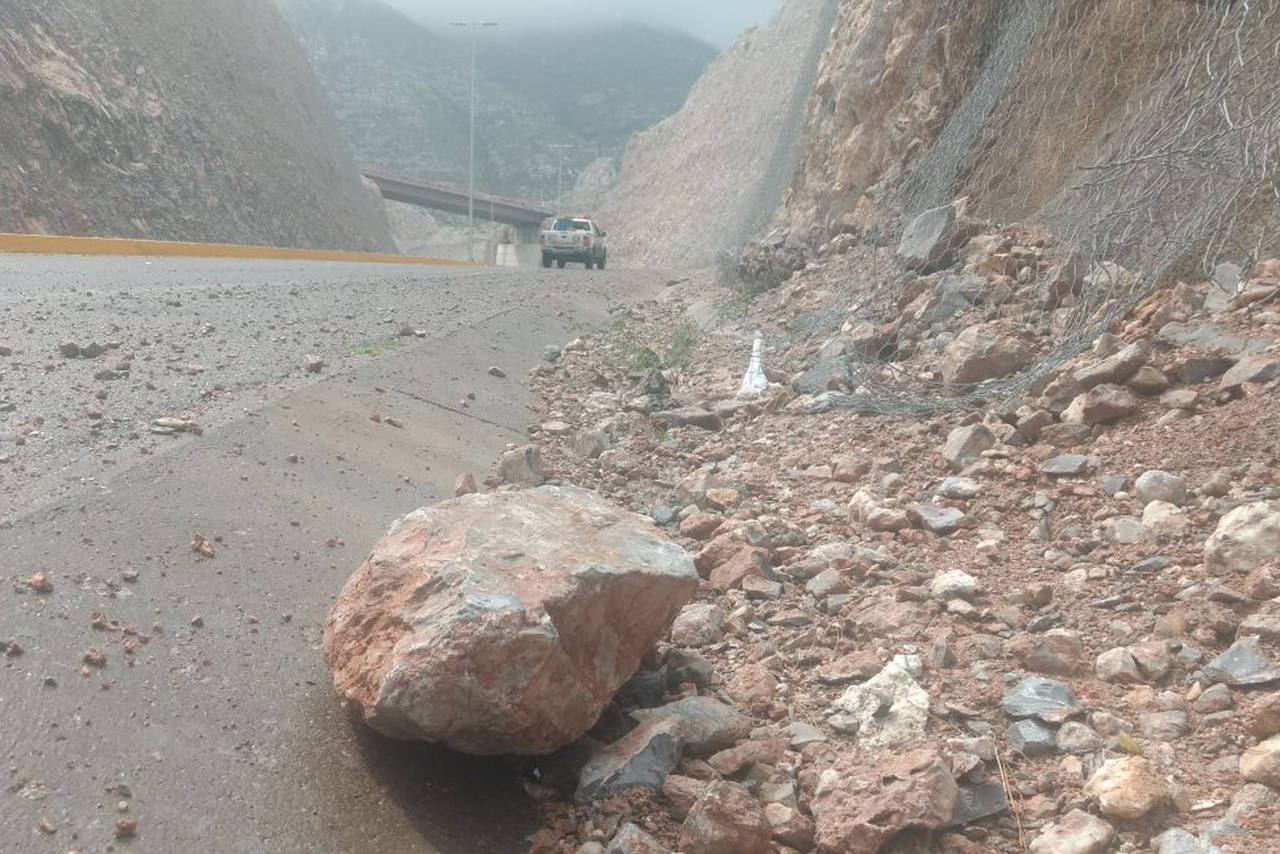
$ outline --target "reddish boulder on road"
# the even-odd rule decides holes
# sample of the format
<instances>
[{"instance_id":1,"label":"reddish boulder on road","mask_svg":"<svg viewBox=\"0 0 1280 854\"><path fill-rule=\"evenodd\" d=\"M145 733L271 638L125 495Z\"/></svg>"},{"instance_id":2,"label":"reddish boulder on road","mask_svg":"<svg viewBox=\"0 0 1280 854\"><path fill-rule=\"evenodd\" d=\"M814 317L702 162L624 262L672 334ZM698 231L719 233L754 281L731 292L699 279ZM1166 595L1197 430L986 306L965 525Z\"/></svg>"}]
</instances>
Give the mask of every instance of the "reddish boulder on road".
<instances>
[{"instance_id":1,"label":"reddish boulder on road","mask_svg":"<svg viewBox=\"0 0 1280 854\"><path fill-rule=\"evenodd\" d=\"M532 490L470 495L416 511L395 522L343 589L324 627L324 654L345 707L371 727L393 738L430 740L470 754L548 754L584 735L693 594L699 581L688 553L656 532L649 520L612 507L588 490L550 486Z\"/></svg>"}]
</instances>

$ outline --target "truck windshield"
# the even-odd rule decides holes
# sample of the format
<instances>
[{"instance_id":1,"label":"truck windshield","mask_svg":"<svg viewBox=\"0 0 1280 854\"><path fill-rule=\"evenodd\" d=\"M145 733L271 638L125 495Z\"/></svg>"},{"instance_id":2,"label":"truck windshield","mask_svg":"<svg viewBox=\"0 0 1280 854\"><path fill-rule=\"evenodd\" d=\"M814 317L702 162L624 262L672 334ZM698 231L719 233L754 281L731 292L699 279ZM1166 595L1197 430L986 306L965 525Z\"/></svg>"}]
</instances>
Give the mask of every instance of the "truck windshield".
<instances>
[{"instance_id":1,"label":"truck windshield","mask_svg":"<svg viewBox=\"0 0 1280 854\"><path fill-rule=\"evenodd\" d=\"M590 230L590 222L583 220L562 218L556 220L553 226L553 230L558 231L570 231L579 230L586 231Z\"/></svg>"}]
</instances>

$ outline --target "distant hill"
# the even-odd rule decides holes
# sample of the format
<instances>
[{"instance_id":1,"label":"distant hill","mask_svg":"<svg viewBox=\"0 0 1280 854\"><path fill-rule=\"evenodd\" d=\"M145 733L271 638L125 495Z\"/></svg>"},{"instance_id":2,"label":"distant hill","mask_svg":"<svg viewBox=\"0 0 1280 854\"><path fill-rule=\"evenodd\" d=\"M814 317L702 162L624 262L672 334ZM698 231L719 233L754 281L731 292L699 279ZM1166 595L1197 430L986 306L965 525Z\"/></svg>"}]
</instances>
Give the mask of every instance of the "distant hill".
<instances>
[{"instance_id":1,"label":"distant hill","mask_svg":"<svg viewBox=\"0 0 1280 854\"><path fill-rule=\"evenodd\" d=\"M477 93L477 186L538 201L555 197L559 154L549 146L566 143L564 186L567 194L580 170L599 156L618 157L630 136L678 109L703 68L716 55L713 47L689 36L639 25L622 24L569 33L539 33L487 30L480 35ZM347 140L363 165L464 183L468 161L469 40L463 31L429 29L376 0L277 0L334 105Z\"/></svg>"},{"instance_id":2,"label":"distant hill","mask_svg":"<svg viewBox=\"0 0 1280 854\"><path fill-rule=\"evenodd\" d=\"M0 231L38 232L202 240L384 250L392 246L382 205L362 182L330 108L286 24L276 10L261 0L208 0L198 3L156 3L143 0L44 0L38 3L0 3Z\"/></svg>"}]
</instances>

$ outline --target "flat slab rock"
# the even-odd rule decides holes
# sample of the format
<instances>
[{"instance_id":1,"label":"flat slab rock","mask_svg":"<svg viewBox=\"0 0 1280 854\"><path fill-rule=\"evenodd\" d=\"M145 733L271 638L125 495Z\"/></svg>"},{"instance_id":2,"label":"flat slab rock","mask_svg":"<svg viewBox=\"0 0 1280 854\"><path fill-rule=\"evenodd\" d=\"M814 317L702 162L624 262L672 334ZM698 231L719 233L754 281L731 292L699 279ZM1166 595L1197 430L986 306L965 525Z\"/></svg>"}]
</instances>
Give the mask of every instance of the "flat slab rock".
<instances>
[{"instance_id":1,"label":"flat slab rock","mask_svg":"<svg viewBox=\"0 0 1280 854\"><path fill-rule=\"evenodd\" d=\"M474 754L547 754L577 739L591 727L618 688L635 673L644 654L662 637L697 587L698 578L689 554L657 532L649 520L609 505L593 493L575 488L549 486L531 490L469 495L416 511L395 522L344 587L324 627L324 654L342 702L354 716L390 737L440 742L453 749Z\"/></svg>"}]
</instances>

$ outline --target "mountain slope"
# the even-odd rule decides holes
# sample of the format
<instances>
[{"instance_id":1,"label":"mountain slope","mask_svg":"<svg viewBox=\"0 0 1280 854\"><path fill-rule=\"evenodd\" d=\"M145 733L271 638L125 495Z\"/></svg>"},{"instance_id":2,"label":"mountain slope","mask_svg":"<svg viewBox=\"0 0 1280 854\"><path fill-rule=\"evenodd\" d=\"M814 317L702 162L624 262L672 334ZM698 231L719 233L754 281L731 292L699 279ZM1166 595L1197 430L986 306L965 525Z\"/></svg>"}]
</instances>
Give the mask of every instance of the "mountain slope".
<instances>
[{"instance_id":1,"label":"mountain slope","mask_svg":"<svg viewBox=\"0 0 1280 854\"><path fill-rule=\"evenodd\" d=\"M631 134L676 109L714 50L696 39L636 25L621 25L585 34L513 33L487 29L479 35L476 110L476 185L501 194L539 200L556 196L560 155L551 145L572 145L564 155L564 186L567 192L580 169L599 155L616 156ZM470 36L447 28L438 32L415 22L377 0L278 0L336 108L343 129L359 160L366 165L459 183L466 181L468 163Z\"/></svg>"},{"instance_id":2,"label":"mountain slope","mask_svg":"<svg viewBox=\"0 0 1280 854\"><path fill-rule=\"evenodd\" d=\"M93 234L383 250L391 247L385 219L375 196L364 186L311 71L279 14L263 0L211 0L197 4L157 4L134 0L105 0L91 4L51 0L38 4L3 4L0 14L0 230Z\"/></svg>"}]
</instances>

